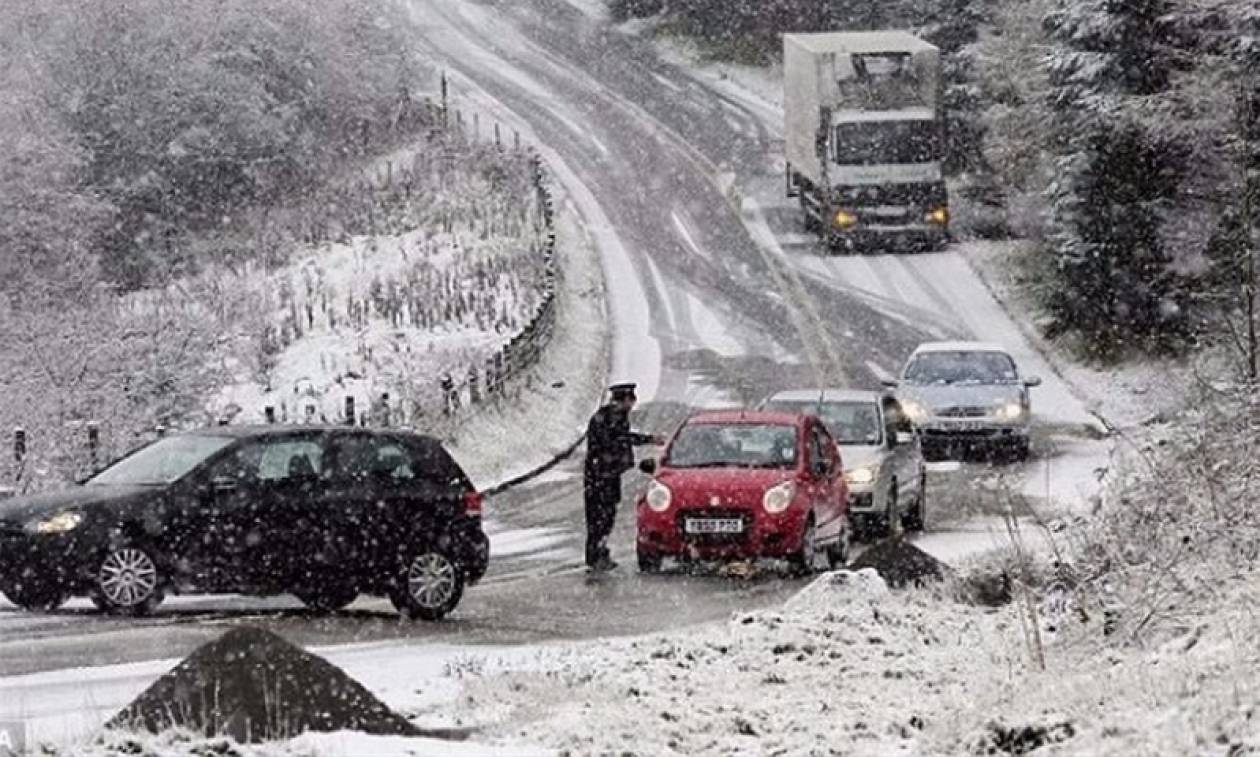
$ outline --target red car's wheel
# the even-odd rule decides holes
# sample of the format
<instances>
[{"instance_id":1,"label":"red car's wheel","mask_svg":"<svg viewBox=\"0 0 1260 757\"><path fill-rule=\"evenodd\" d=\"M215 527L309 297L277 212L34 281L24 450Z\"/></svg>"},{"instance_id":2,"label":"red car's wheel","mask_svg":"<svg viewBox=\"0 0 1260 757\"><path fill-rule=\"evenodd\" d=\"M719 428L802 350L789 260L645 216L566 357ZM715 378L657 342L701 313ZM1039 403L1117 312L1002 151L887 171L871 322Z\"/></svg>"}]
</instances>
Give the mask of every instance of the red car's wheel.
<instances>
[{"instance_id":1,"label":"red car's wheel","mask_svg":"<svg viewBox=\"0 0 1260 757\"><path fill-rule=\"evenodd\" d=\"M817 569L817 559L820 551L817 536L817 530L814 517L810 515L806 523L801 539L799 550L787 558L793 575L804 576L812 574Z\"/></svg>"},{"instance_id":2,"label":"red car's wheel","mask_svg":"<svg viewBox=\"0 0 1260 757\"><path fill-rule=\"evenodd\" d=\"M655 573L660 571L662 563L662 557L658 554L639 549L637 552L637 559L639 571L645 573Z\"/></svg>"}]
</instances>

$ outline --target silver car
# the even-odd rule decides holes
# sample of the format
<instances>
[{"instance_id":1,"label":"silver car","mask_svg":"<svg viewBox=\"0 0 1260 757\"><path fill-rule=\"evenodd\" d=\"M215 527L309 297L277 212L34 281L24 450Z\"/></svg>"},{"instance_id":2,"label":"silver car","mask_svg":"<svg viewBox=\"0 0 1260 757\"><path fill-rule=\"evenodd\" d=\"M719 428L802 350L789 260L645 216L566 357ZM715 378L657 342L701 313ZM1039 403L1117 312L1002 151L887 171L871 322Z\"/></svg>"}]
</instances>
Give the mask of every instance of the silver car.
<instances>
[{"instance_id":1,"label":"silver car","mask_svg":"<svg viewBox=\"0 0 1260 757\"><path fill-rule=\"evenodd\" d=\"M922 530L924 526L926 481L924 461L911 426L894 397L878 392L834 389L781 391L762 402L762 409L815 414L824 422L839 446L849 492L849 513L854 531L867 538L887 536L899 521L906 530Z\"/></svg>"},{"instance_id":2,"label":"silver car","mask_svg":"<svg viewBox=\"0 0 1260 757\"><path fill-rule=\"evenodd\" d=\"M955 451L980 450L989 453L1003 451L1021 461L1029 454L1031 409L1029 389L1040 384L1038 377L1021 377L1013 358L999 346L980 342L932 342L920 345L907 361L899 381L885 382L895 387L904 410L921 435L923 451L928 460L941 458Z\"/></svg>"}]
</instances>

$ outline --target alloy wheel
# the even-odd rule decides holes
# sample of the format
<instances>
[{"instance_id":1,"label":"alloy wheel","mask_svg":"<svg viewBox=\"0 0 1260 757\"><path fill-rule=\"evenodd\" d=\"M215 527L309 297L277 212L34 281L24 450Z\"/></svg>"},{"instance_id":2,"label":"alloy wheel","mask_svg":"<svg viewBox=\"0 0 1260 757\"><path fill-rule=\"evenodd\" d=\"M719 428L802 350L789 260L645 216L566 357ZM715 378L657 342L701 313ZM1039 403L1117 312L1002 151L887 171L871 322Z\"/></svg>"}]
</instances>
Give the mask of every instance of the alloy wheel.
<instances>
[{"instance_id":1,"label":"alloy wheel","mask_svg":"<svg viewBox=\"0 0 1260 757\"><path fill-rule=\"evenodd\" d=\"M101 595L110 606L126 609L139 607L153 598L158 589L158 569L152 558L143 550L131 547L114 550L104 560L98 573L98 582Z\"/></svg>"},{"instance_id":2,"label":"alloy wheel","mask_svg":"<svg viewBox=\"0 0 1260 757\"><path fill-rule=\"evenodd\" d=\"M446 604L457 590L457 567L444 556L435 552L426 552L416 557L410 565L406 576L407 590L416 604L420 607L431 610L439 608Z\"/></svg>"}]
</instances>

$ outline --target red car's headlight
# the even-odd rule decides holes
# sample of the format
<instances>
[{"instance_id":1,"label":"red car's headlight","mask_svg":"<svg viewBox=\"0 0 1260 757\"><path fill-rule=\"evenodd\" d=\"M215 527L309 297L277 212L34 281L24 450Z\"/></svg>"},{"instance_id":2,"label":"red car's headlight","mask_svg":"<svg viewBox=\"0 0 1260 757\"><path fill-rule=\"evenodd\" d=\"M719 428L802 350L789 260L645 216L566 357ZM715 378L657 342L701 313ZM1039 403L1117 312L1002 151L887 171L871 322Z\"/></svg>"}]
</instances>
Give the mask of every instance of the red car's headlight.
<instances>
[{"instance_id":1,"label":"red car's headlight","mask_svg":"<svg viewBox=\"0 0 1260 757\"><path fill-rule=\"evenodd\" d=\"M665 512L669 507L672 500L672 492L667 486L654 479L650 484L645 497L645 501L649 508L656 512Z\"/></svg>"},{"instance_id":2,"label":"red car's headlight","mask_svg":"<svg viewBox=\"0 0 1260 757\"><path fill-rule=\"evenodd\" d=\"M763 506L767 512L776 514L784 511L790 506L795 494L795 484L791 481L785 481L767 489L763 497Z\"/></svg>"}]
</instances>

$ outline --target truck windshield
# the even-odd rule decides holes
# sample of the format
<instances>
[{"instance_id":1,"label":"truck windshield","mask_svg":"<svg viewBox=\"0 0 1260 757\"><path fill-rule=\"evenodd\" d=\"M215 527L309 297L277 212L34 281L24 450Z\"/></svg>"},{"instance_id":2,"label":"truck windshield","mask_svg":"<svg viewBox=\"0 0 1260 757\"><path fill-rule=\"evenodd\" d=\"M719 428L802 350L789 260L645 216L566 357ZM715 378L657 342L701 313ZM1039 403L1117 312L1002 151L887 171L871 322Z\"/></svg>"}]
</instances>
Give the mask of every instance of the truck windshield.
<instances>
[{"instance_id":1,"label":"truck windshield","mask_svg":"<svg viewBox=\"0 0 1260 757\"><path fill-rule=\"evenodd\" d=\"M935 161L940 159L942 148L940 130L937 122L930 120L900 120L880 121L865 120L856 122L839 124L835 128L834 146L833 150L835 163L842 165L910 164Z\"/></svg>"},{"instance_id":2,"label":"truck windshield","mask_svg":"<svg viewBox=\"0 0 1260 757\"><path fill-rule=\"evenodd\" d=\"M837 81L842 101L864 110L889 110L905 108L931 106L922 96L922 85L912 64L910 55L903 53L869 53L851 55L855 76Z\"/></svg>"}]
</instances>

